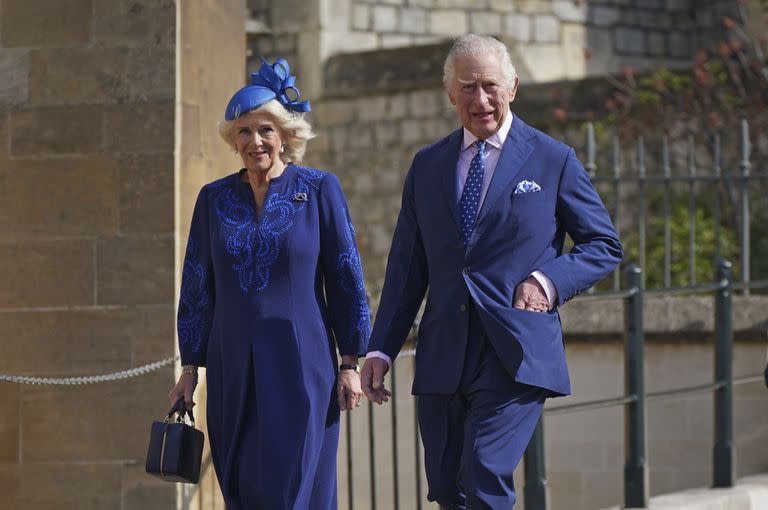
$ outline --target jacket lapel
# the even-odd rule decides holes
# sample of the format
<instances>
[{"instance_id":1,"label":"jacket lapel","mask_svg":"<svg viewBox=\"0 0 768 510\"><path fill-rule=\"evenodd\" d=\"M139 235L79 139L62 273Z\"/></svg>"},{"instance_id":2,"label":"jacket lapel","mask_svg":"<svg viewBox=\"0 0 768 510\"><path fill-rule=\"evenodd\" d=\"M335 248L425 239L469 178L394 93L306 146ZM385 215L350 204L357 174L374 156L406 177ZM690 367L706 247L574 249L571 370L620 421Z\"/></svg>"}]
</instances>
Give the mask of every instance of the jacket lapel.
<instances>
[{"instance_id":1,"label":"jacket lapel","mask_svg":"<svg viewBox=\"0 0 768 510\"><path fill-rule=\"evenodd\" d=\"M440 176L442 190L442 194L451 212L451 216L458 230L460 223L457 192L456 187L456 166L463 136L463 129L461 128L452 133L448 138L446 143L441 146L437 155L434 161L435 168Z\"/></svg>"},{"instance_id":2,"label":"jacket lapel","mask_svg":"<svg viewBox=\"0 0 768 510\"><path fill-rule=\"evenodd\" d=\"M479 234L479 229L490 211L497 206L500 198L509 194L514 178L524 165L533 149L532 145L528 141L536 135L519 117L515 116L504 144L488 190L477 219L474 230Z\"/></svg>"}]
</instances>

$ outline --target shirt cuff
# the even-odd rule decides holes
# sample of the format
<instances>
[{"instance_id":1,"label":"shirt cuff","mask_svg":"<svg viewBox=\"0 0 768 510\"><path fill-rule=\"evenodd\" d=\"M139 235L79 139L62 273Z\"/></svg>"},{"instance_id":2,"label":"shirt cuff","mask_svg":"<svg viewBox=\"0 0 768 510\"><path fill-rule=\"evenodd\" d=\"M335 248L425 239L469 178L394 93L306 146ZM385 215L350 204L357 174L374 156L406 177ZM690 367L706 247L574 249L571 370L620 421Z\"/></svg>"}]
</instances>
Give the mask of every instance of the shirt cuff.
<instances>
[{"instance_id":1,"label":"shirt cuff","mask_svg":"<svg viewBox=\"0 0 768 510\"><path fill-rule=\"evenodd\" d=\"M378 358L383 359L390 367L392 363L391 358L384 353L380 351L372 351L368 353L367 352L366 359L371 358Z\"/></svg>"},{"instance_id":2,"label":"shirt cuff","mask_svg":"<svg viewBox=\"0 0 768 510\"><path fill-rule=\"evenodd\" d=\"M557 297L557 291L552 281L545 275L542 272L537 270L530 275L535 278L540 284L543 288L549 303L550 310L554 305L555 301Z\"/></svg>"}]
</instances>

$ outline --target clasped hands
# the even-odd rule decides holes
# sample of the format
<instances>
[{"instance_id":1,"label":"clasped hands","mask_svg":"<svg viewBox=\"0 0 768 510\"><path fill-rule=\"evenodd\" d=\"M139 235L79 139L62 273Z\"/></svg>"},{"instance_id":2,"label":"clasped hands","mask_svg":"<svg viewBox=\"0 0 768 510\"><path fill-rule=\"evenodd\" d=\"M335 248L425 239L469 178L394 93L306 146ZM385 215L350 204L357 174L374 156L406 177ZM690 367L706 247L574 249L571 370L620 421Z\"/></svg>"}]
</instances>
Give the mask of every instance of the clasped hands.
<instances>
[{"instance_id":1,"label":"clasped hands","mask_svg":"<svg viewBox=\"0 0 768 510\"><path fill-rule=\"evenodd\" d=\"M363 392L369 400L377 404L381 404L388 401L392 394L385 386L384 378L389 370L389 365L384 359L377 357L371 357L366 360L362 369L361 378ZM547 312L550 307L548 298L542 286L536 278L531 276L517 286L512 307L534 312Z\"/></svg>"},{"instance_id":2,"label":"clasped hands","mask_svg":"<svg viewBox=\"0 0 768 510\"><path fill-rule=\"evenodd\" d=\"M340 370L338 374L337 396L339 407L341 411L352 411L355 407L359 406L363 396L361 388L361 378L359 373L353 370Z\"/></svg>"}]
</instances>

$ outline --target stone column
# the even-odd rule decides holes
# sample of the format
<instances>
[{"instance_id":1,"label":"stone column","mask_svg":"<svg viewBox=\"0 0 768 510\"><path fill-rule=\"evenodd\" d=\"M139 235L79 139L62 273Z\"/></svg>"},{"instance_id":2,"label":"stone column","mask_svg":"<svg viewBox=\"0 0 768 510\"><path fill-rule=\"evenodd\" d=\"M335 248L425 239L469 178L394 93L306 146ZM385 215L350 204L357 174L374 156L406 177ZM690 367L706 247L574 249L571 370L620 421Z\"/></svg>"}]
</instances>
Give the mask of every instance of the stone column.
<instances>
[{"instance_id":1,"label":"stone column","mask_svg":"<svg viewBox=\"0 0 768 510\"><path fill-rule=\"evenodd\" d=\"M199 190L205 184L242 168L242 159L232 152L218 134L217 126L233 93L245 84L245 28L246 10L244 0L221 0L201 2L195 0L179 2L177 93L176 110L177 114L175 175L176 189L176 251L175 256L177 281L174 288L178 299L181 271L193 209ZM225 508L209 457L207 434L200 486L185 486L184 498L190 502L189 509ZM199 373L201 382L197 391L195 412L199 425L205 426L205 369Z\"/></svg>"},{"instance_id":2,"label":"stone column","mask_svg":"<svg viewBox=\"0 0 768 510\"><path fill-rule=\"evenodd\" d=\"M244 60L244 0L175 3L171 0L0 0L0 319L0 373L58 377L107 373L145 364L174 354L175 294L179 253L184 249L190 209L200 183L237 166L223 156L225 148L216 145L214 116L221 115L230 93L241 83ZM175 508L176 487L145 475L143 467L150 423L168 410L167 394L175 378L171 367L136 378L87 386L31 386L0 383L0 506L9 508L114 509Z\"/></svg>"}]
</instances>

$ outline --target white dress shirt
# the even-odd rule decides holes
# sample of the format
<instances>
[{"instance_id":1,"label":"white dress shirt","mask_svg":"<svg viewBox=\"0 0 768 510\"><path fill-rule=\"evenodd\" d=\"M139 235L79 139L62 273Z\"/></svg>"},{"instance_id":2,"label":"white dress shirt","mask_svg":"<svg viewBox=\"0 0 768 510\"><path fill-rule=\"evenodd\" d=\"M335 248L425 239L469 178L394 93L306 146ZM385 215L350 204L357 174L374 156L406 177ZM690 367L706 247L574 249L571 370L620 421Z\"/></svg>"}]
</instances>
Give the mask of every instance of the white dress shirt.
<instances>
[{"instance_id":1,"label":"white dress shirt","mask_svg":"<svg viewBox=\"0 0 768 510\"><path fill-rule=\"evenodd\" d=\"M479 205L478 206L478 214L481 209L508 134L512 124L513 114L508 110L504 121L498 130L486 140L485 153L483 158L484 164L484 172ZM463 140L456 167L456 201L459 202L468 175L471 161L479 149L475 144L478 139L464 127L463 134ZM534 271L531 275L541 284L548 300L550 309L553 307L556 294L555 286L548 277L539 271ZM383 359L391 366L391 359L385 354L379 351L368 352L367 357L377 357Z\"/></svg>"}]
</instances>

